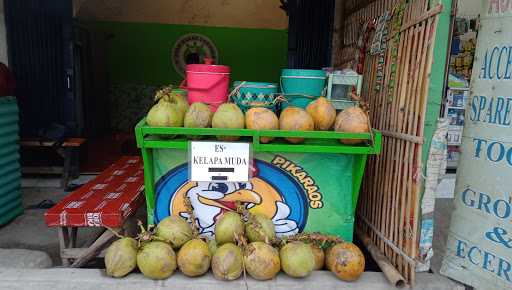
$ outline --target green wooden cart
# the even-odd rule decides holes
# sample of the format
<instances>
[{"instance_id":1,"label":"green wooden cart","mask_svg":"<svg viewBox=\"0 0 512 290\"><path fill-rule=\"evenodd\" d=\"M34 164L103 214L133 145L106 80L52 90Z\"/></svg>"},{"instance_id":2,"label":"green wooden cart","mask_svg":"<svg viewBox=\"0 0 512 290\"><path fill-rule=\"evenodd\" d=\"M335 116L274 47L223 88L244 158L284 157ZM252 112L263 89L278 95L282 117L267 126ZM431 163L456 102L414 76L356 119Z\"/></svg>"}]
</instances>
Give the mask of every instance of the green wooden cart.
<instances>
[{"instance_id":1,"label":"green wooden cart","mask_svg":"<svg viewBox=\"0 0 512 290\"><path fill-rule=\"evenodd\" d=\"M216 204L218 208L208 208L204 211L218 213L228 209L226 201L233 197L228 186L223 186L194 183L188 180L188 149L191 136L205 140L217 140L215 136L240 136L239 142L251 143L253 156L257 161L258 172L256 178L247 184L236 184L231 191L248 193L247 199L255 198L251 209L266 214L273 218L279 233L291 233L303 231L320 231L339 235L348 240L352 240L354 217L360 187L368 155L381 153L381 133L375 130L370 133L355 134L326 131L292 131L236 129L150 127L143 118L135 128L137 144L142 152L144 167L145 191L149 224L153 224L170 214L184 215L182 206L184 193L193 197L196 192L205 200L204 192L212 193L212 185L217 196L221 191L224 203L219 199L209 199L208 205ZM196 213L203 234L210 234L213 218ZM338 139L363 139L367 141L360 145L347 145L340 143ZM284 137L300 137L306 140L301 144L291 144L285 141ZM275 137L273 141L267 144L260 143L260 137ZM204 191L199 190L204 185ZM236 186L243 186L242 190ZM196 206L192 198L195 211Z\"/></svg>"}]
</instances>

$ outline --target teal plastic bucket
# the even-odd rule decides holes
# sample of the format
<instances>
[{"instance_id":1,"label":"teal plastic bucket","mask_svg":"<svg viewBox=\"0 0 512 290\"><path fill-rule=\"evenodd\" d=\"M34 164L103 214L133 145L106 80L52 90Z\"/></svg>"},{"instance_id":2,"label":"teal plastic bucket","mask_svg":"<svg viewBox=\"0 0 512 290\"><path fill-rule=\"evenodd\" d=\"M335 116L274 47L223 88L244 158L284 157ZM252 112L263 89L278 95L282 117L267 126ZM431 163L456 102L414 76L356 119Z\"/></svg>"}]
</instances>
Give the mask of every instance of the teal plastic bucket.
<instances>
[{"instance_id":1,"label":"teal plastic bucket","mask_svg":"<svg viewBox=\"0 0 512 290\"><path fill-rule=\"evenodd\" d=\"M281 75L281 90L288 101L288 103L283 103L283 107L290 105L304 108L313 100L321 96L324 90L326 82L326 73L322 70L291 69L283 69Z\"/></svg>"}]
</instances>

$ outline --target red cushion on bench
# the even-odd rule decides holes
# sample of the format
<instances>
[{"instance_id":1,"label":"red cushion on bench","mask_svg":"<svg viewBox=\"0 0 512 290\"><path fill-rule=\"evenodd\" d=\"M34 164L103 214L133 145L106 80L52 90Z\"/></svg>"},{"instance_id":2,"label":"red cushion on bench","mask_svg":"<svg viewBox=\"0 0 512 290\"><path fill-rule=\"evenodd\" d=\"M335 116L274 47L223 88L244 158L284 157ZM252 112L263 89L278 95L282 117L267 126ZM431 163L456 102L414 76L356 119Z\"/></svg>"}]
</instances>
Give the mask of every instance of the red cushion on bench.
<instances>
[{"instance_id":1,"label":"red cushion on bench","mask_svg":"<svg viewBox=\"0 0 512 290\"><path fill-rule=\"evenodd\" d=\"M95 226L121 227L127 217L134 213L142 204L144 200L144 196L142 193L144 189L144 179L142 162L140 157L133 156L124 156L95 178L67 196L45 213L45 221L48 226L88 227Z\"/></svg>"}]
</instances>

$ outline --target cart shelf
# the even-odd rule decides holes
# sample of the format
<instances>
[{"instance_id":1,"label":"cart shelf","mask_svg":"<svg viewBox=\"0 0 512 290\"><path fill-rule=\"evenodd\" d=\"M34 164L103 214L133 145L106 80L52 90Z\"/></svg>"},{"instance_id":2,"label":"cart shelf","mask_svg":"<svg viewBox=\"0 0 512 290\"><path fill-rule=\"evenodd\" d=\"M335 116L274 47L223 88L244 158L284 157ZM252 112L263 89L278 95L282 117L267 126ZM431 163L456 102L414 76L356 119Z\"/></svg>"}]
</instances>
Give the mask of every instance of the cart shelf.
<instances>
[{"instance_id":1,"label":"cart shelf","mask_svg":"<svg viewBox=\"0 0 512 290\"><path fill-rule=\"evenodd\" d=\"M147 125L145 118L136 125L136 134L137 144L139 148L161 148L178 149L187 150L190 139L185 136L203 136L202 140L216 140L216 136L240 136L240 142L247 142L252 143L252 149L256 152L290 152L313 153L331 153L354 154L379 154L381 146L381 132L374 130L370 133L344 133L329 131L294 131L272 130L230 129L208 128L159 127L152 127ZM348 145L340 143L338 139L363 139L367 141L360 145ZM305 138L304 142L300 144L291 144L282 139L288 137L296 137ZM260 137L272 137L276 138L272 142L265 144L259 142ZM170 139L168 136L174 136Z\"/></svg>"}]
</instances>

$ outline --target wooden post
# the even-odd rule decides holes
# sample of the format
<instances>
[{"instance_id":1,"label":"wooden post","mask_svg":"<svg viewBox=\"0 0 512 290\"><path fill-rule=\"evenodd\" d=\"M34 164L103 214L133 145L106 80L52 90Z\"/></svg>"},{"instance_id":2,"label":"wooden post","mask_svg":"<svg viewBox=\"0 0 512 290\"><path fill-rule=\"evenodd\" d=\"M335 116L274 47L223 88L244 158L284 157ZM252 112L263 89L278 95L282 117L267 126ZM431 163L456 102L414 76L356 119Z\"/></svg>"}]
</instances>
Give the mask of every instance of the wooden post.
<instances>
[{"instance_id":1,"label":"wooden post","mask_svg":"<svg viewBox=\"0 0 512 290\"><path fill-rule=\"evenodd\" d=\"M403 288L407 285L404 278L389 260L371 241L369 237L360 230L356 230L356 234L363 243L371 255L378 265L389 282L397 288Z\"/></svg>"}]
</instances>

